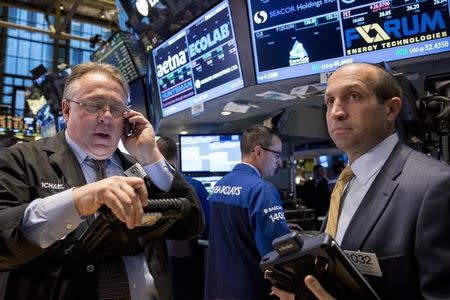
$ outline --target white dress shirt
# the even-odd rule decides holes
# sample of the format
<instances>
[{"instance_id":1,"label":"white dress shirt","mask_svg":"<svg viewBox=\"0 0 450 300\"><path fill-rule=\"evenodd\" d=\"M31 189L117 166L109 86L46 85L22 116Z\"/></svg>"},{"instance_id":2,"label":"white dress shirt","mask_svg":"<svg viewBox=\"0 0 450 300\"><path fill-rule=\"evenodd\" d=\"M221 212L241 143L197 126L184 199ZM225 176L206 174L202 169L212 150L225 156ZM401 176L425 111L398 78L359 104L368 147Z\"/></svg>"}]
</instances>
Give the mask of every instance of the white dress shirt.
<instances>
[{"instance_id":1,"label":"white dress shirt","mask_svg":"<svg viewBox=\"0 0 450 300\"><path fill-rule=\"evenodd\" d=\"M340 245L349 224L356 211L373 182L374 180L392 152L395 146L398 142L398 136L394 133L383 141L355 160L351 165L352 170L355 175L345 188L343 194L343 202L341 205L341 211L339 216L337 232L335 239Z\"/></svg>"}]
</instances>

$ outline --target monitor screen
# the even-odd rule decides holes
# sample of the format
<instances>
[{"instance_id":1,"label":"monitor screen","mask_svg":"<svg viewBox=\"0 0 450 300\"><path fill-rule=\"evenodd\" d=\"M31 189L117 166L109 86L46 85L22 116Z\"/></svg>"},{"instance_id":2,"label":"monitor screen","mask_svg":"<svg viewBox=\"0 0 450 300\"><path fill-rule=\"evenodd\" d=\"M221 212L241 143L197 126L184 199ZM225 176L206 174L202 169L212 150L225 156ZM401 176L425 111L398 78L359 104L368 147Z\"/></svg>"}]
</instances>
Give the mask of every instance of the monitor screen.
<instances>
[{"instance_id":1,"label":"monitor screen","mask_svg":"<svg viewBox=\"0 0 450 300\"><path fill-rule=\"evenodd\" d=\"M107 63L117 67L121 71L125 78L129 83L137 79L142 76L146 76L148 71L145 54L140 50L137 42L132 40L132 36L126 33L118 32L112 36L98 49L91 55L91 61Z\"/></svg>"},{"instance_id":2,"label":"monitor screen","mask_svg":"<svg viewBox=\"0 0 450 300\"><path fill-rule=\"evenodd\" d=\"M319 163L322 167L326 168L329 167L328 158L326 155L321 155L323 156L319 156Z\"/></svg>"},{"instance_id":3,"label":"monitor screen","mask_svg":"<svg viewBox=\"0 0 450 300\"><path fill-rule=\"evenodd\" d=\"M261 83L319 73L332 71L341 65L352 62L360 61L376 63L383 61L391 61L450 51L450 29L448 0L393 0L379 1L357 0L323 0L312 1L284 0L247 0L250 19L250 23L257 82Z\"/></svg>"},{"instance_id":4,"label":"monitor screen","mask_svg":"<svg viewBox=\"0 0 450 300\"><path fill-rule=\"evenodd\" d=\"M24 136L33 136L33 135L35 132L35 118L33 117L24 117L23 120L24 125L23 130Z\"/></svg>"},{"instance_id":5,"label":"monitor screen","mask_svg":"<svg viewBox=\"0 0 450 300\"><path fill-rule=\"evenodd\" d=\"M223 176L198 176L194 177L191 177L201 182L207 191L209 195L211 195L213 191L213 189L215 185L222 177Z\"/></svg>"},{"instance_id":6,"label":"monitor screen","mask_svg":"<svg viewBox=\"0 0 450 300\"><path fill-rule=\"evenodd\" d=\"M230 10L228 1L223 1L192 22L186 27L161 44L152 51L158 93L161 103L163 117L170 115L236 90L244 86Z\"/></svg>"},{"instance_id":7,"label":"monitor screen","mask_svg":"<svg viewBox=\"0 0 450 300\"><path fill-rule=\"evenodd\" d=\"M140 112L145 116L148 117L147 106L148 101L147 97L146 84L144 80L140 79L129 84L130 92L130 99L129 104L131 109Z\"/></svg>"},{"instance_id":8,"label":"monitor screen","mask_svg":"<svg viewBox=\"0 0 450 300\"><path fill-rule=\"evenodd\" d=\"M211 135L183 135L179 137L180 145L180 166L182 172L230 172L234 166L241 161L240 140L240 134L213 134Z\"/></svg>"},{"instance_id":9,"label":"monitor screen","mask_svg":"<svg viewBox=\"0 0 450 300\"><path fill-rule=\"evenodd\" d=\"M344 168L348 162L348 158L346 154L340 154L338 155L322 155L314 157L314 164L319 165L326 169L328 168L331 172L334 168L340 167ZM329 177L330 178L334 176Z\"/></svg>"}]
</instances>

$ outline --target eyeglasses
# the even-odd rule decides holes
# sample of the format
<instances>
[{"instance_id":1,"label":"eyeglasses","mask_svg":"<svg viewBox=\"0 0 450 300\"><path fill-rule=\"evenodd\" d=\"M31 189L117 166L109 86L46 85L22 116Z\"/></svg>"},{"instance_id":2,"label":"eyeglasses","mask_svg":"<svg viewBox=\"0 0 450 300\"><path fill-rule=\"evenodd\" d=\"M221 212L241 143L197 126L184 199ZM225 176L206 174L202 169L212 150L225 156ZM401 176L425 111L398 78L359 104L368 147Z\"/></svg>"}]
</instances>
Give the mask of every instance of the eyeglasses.
<instances>
[{"instance_id":1,"label":"eyeglasses","mask_svg":"<svg viewBox=\"0 0 450 300\"><path fill-rule=\"evenodd\" d=\"M69 99L65 99L71 102L75 103L79 105L80 105L80 107L84 108L87 113L91 115L94 115L98 117L103 115L106 111L107 110L109 110L111 114L114 118L117 118L122 117L124 112L129 112L130 110L128 107L116 101L115 101L110 104L109 103L109 108L105 109L105 102L101 101L88 100L85 102L80 102L73 100Z\"/></svg>"},{"instance_id":2,"label":"eyeglasses","mask_svg":"<svg viewBox=\"0 0 450 300\"><path fill-rule=\"evenodd\" d=\"M276 159L278 160L281 159L281 153L282 153L281 151L277 151L273 150L260 146L261 148L262 149L266 151L270 152L274 154Z\"/></svg>"}]
</instances>

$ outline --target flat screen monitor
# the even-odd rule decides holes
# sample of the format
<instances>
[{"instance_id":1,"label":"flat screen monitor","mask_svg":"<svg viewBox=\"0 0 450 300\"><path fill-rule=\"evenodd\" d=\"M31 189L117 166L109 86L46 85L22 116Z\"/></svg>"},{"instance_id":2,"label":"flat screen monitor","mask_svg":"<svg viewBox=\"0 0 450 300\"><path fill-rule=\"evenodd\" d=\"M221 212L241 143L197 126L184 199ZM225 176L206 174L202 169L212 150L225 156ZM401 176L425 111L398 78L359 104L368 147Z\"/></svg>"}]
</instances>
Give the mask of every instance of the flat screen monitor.
<instances>
[{"instance_id":1,"label":"flat screen monitor","mask_svg":"<svg viewBox=\"0 0 450 300\"><path fill-rule=\"evenodd\" d=\"M339 155L321 155L317 157L314 158L314 163L316 164L320 164L322 167L332 169L337 164L342 165L344 168L348 161L348 158L346 154L341 154Z\"/></svg>"},{"instance_id":2,"label":"flat screen monitor","mask_svg":"<svg viewBox=\"0 0 450 300\"><path fill-rule=\"evenodd\" d=\"M211 195L213 191L213 189L216 184L222 177L223 176L194 176L196 177L191 177L201 182L207 191L209 195Z\"/></svg>"},{"instance_id":3,"label":"flat screen monitor","mask_svg":"<svg viewBox=\"0 0 450 300\"><path fill-rule=\"evenodd\" d=\"M206 172L223 173L231 171L234 166L241 161L240 140L240 134L212 134L210 135L182 135L179 137L180 145L180 165L181 171L192 175L192 172Z\"/></svg>"},{"instance_id":4,"label":"flat screen monitor","mask_svg":"<svg viewBox=\"0 0 450 300\"><path fill-rule=\"evenodd\" d=\"M35 118L33 117L24 117L23 119L24 125L23 130L24 136L33 136L35 132Z\"/></svg>"},{"instance_id":5,"label":"flat screen monitor","mask_svg":"<svg viewBox=\"0 0 450 300\"><path fill-rule=\"evenodd\" d=\"M147 60L146 56L137 43L129 33L118 32L113 35L98 49L91 55L91 61L107 63L117 67L121 71L125 78L129 83L143 76L147 76L148 72Z\"/></svg>"},{"instance_id":6,"label":"flat screen monitor","mask_svg":"<svg viewBox=\"0 0 450 300\"><path fill-rule=\"evenodd\" d=\"M143 79L139 79L129 84L130 92L130 99L129 104L131 109L140 112L145 116L148 116L147 107L148 100L147 97L146 84L144 80Z\"/></svg>"},{"instance_id":7,"label":"flat screen monitor","mask_svg":"<svg viewBox=\"0 0 450 300\"><path fill-rule=\"evenodd\" d=\"M154 49L152 53L159 99L161 103L163 117L173 114L239 89L244 86L233 25L228 0L221 2Z\"/></svg>"},{"instance_id":8,"label":"flat screen monitor","mask_svg":"<svg viewBox=\"0 0 450 300\"><path fill-rule=\"evenodd\" d=\"M448 0L393 0L379 1L357 0L283 0L247 0L257 83L262 83L324 72L332 71L343 64L360 61L376 63L384 61L392 61L449 51L450 47L450 28Z\"/></svg>"}]
</instances>

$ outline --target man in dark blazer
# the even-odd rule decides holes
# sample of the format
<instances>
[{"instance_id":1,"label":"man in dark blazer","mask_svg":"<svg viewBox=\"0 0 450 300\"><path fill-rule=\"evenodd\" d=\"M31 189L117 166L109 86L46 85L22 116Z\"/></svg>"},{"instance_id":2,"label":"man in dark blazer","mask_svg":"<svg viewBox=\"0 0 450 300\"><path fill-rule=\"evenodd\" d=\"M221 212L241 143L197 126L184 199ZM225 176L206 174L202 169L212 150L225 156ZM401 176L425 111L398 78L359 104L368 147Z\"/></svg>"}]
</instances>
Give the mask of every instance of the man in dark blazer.
<instances>
[{"instance_id":1,"label":"man in dark blazer","mask_svg":"<svg viewBox=\"0 0 450 300\"><path fill-rule=\"evenodd\" d=\"M396 80L384 70L374 65L359 63L342 66L330 77L325 95L325 101L327 108L327 124L330 135L337 146L348 154L350 166L355 176L348 184L343 193L343 203L340 207L336 237L335 238L344 250L375 254L380 267L379 271L365 276L382 299L450 299L450 194L448 186L450 182L450 166L411 149L398 140L395 131L395 123L401 107L401 89ZM313 276L306 276L305 285L320 299L334 299ZM293 299L293 295L274 288L273 292L283 299ZM321 229L326 228L326 222Z\"/></svg>"},{"instance_id":2,"label":"man in dark blazer","mask_svg":"<svg viewBox=\"0 0 450 300\"><path fill-rule=\"evenodd\" d=\"M127 279L126 285L129 296L120 299L151 299L152 291L156 288L160 299L169 299L170 286L164 237L179 239L194 238L202 232L204 224L203 216L197 198L178 172L172 169L163 158L156 145L153 127L142 114L128 109L126 105L129 94L128 85L121 73L115 67L105 64L87 63L76 66L66 83L62 107L67 129L51 138L15 145L0 152L0 299L95 299L103 297L98 291L100 270L107 260L115 259L122 262ZM187 216L181 219L159 220L152 226L141 226L144 210L148 198L184 197L189 199L193 208ZM98 232L98 246L88 253L79 251L77 242L88 227L100 220L99 212L109 210L118 221L113 234L106 235L103 240ZM131 156L125 155L116 149L120 138ZM105 165L106 178L101 180L96 163ZM130 135L124 135L123 130L124 121L134 128Z\"/></svg>"},{"instance_id":3,"label":"man in dark blazer","mask_svg":"<svg viewBox=\"0 0 450 300\"><path fill-rule=\"evenodd\" d=\"M327 213L330 201L330 194L328 188L328 181L325 177L325 171L322 165L318 164L313 166L313 179L306 181L303 187L303 192L300 196L305 203L307 207L314 209L316 218L320 216L325 216Z\"/></svg>"}]
</instances>

